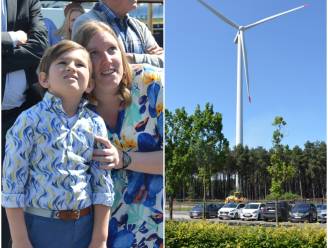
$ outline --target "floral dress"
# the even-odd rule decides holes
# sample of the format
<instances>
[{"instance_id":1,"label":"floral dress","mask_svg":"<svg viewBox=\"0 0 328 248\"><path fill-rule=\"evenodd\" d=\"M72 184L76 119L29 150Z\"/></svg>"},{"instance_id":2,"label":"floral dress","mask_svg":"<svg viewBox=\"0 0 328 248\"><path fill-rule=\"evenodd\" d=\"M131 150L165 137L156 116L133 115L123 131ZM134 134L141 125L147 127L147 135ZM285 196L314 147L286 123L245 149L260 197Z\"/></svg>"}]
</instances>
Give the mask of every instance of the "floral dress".
<instances>
[{"instance_id":1,"label":"floral dress","mask_svg":"<svg viewBox=\"0 0 328 248\"><path fill-rule=\"evenodd\" d=\"M115 248L144 247L163 247L163 179L162 175L155 175L120 169L112 171L112 177L114 185L115 196L112 208L112 214L109 226L109 232L108 247ZM162 150L163 140L163 90L161 73L161 69L147 65L134 65L133 71L132 96L132 104L128 107L119 113L117 124L114 129L108 128L109 138L115 146L125 151L145 152L149 152Z\"/></svg>"}]
</instances>

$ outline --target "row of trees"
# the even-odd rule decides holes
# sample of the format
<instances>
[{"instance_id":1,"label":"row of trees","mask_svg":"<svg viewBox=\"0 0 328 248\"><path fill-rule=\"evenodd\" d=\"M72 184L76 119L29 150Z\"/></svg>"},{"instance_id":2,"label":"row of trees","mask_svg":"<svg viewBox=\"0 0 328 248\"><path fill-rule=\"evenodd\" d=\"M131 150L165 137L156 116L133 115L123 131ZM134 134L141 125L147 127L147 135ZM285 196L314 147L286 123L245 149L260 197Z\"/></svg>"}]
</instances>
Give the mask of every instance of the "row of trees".
<instances>
[{"instance_id":1,"label":"row of trees","mask_svg":"<svg viewBox=\"0 0 328 248\"><path fill-rule=\"evenodd\" d=\"M249 199L265 199L277 182L281 183L282 191L297 194L304 198L320 198L326 196L326 142L306 142L303 148L296 146L292 148L280 144L282 136L282 127L286 124L281 117L275 119L274 124L277 128L273 134L273 149L267 150L262 147L252 148L240 145L230 150L228 142L222 132L222 117L220 113L215 113L211 104L207 103L203 111L198 105L193 114L188 114L183 107L172 112L166 110L165 134L166 193L169 204L173 204L173 198L183 198L199 199L205 197L209 199L224 199L227 195L235 190L235 174L238 173L241 193ZM283 176L283 180L279 180L279 172L282 168L287 171ZM271 166L276 163L278 167Z\"/></svg>"}]
</instances>

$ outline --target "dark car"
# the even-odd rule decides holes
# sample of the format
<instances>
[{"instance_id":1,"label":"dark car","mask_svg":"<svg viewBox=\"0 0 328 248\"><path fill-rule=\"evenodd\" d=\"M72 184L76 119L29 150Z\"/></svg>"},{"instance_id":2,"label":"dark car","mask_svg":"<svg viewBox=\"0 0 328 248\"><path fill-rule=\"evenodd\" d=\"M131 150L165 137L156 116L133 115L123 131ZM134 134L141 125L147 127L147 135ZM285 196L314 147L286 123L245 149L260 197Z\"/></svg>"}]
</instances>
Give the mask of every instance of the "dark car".
<instances>
[{"instance_id":1,"label":"dark car","mask_svg":"<svg viewBox=\"0 0 328 248\"><path fill-rule=\"evenodd\" d=\"M189 214L190 216L190 218L202 218L203 216L203 208L204 208L203 204L196 204L192 209ZM217 212L219 208L218 208L217 204L207 204L206 207L205 212L205 216L206 218L217 217Z\"/></svg>"},{"instance_id":2,"label":"dark car","mask_svg":"<svg viewBox=\"0 0 328 248\"><path fill-rule=\"evenodd\" d=\"M290 221L293 222L305 221L312 222L317 220L317 211L315 205L311 203L296 203L294 207L291 209L290 216Z\"/></svg>"},{"instance_id":3,"label":"dark car","mask_svg":"<svg viewBox=\"0 0 328 248\"><path fill-rule=\"evenodd\" d=\"M276 211L275 202L267 202L265 205L265 206L262 213L262 217L264 221L272 220L273 222L276 218ZM279 201L277 204L277 210L278 220L281 221L286 221L288 220L290 207L287 201Z\"/></svg>"},{"instance_id":4,"label":"dark car","mask_svg":"<svg viewBox=\"0 0 328 248\"><path fill-rule=\"evenodd\" d=\"M215 204L217 208L217 210L219 210L226 204L222 203L218 203L216 204Z\"/></svg>"}]
</instances>

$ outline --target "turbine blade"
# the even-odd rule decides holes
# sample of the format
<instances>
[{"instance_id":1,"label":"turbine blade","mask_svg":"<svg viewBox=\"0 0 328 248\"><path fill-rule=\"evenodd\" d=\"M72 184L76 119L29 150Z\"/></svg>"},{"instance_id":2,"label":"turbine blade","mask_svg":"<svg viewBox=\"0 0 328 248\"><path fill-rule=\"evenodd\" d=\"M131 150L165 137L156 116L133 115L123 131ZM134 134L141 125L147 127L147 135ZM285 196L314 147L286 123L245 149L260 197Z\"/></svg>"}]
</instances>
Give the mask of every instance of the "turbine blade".
<instances>
[{"instance_id":1,"label":"turbine blade","mask_svg":"<svg viewBox=\"0 0 328 248\"><path fill-rule=\"evenodd\" d=\"M251 28L260 24L268 21L278 17L295 11L303 8L307 6L308 5L303 5L298 7L297 7L284 12L279 13L275 15L262 19L254 23L244 26L244 30Z\"/></svg>"},{"instance_id":2,"label":"turbine blade","mask_svg":"<svg viewBox=\"0 0 328 248\"><path fill-rule=\"evenodd\" d=\"M236 24L232 21L227 18L219 12L212 7L202 0L198 0L199 2L209 10L215 15L221 19L228 24L237 29L239 29L239 25Z\"/></svg>"},{"instance_id":3,"label":"turbine blade","mask_svg":"<svg viewBox=\"0 0 328 248\"><path fill-rule=\"evenodd\" d=\"M241 31L240 34L240 39L242 52L243 62L244 71L245 75L247 90L248 99L251 104L250 88L249 86L248 73L248 66L247 55L246 50L245 43L243 35L243 31Z\"/></svg>"}]
</instances>

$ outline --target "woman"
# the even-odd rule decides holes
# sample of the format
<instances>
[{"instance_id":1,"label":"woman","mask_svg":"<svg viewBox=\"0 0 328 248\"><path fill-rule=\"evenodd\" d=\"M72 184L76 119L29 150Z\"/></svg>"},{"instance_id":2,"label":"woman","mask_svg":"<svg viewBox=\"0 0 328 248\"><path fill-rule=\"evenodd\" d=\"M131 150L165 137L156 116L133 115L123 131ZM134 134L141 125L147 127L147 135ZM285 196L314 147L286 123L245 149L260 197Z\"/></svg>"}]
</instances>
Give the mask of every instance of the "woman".
<instances>
[{"instance_id":1,"label":"woman","mask_svg":"<svg viewBox=\"0 0 328 248\"><path fill-rule=\"evenodd\" d=\"M93 77L95 81L95 88L92 95L95 101L92 108L103 117L107 126L110 140L118 149L120 162L115 166L115 155L111 155L106 149L94 151L94 159L104 162L109 162L113 168L112 172L115 194L115 198L112 210L112 216L110 221L108 247L159 247L163 245L163 153L162 149L163 129L163 95L160 69L147 65L136 65L132 70L128 63L123 50L115 34L108 25L98 22L88 22L81 27L74 38L75 41L86 47L91 56L93 67ZM110 149L111 145L107 140L98 139Z\"/></svg>"},{"instance_id":2,"label":"woman","mask_svg":"<svg viewBox=\"0 0 328 248\"><path fill-rule=\"evenodd\" d=\"M74 2L73 2L65 6L64 13L64 15L65 17L63 25L59 28L56 34L63 38L61 39L66 39L71 40L72 32L72 28L75 20L81 15L85 12L83 8L80 3Z\"/></svg>"}]
</instances>

